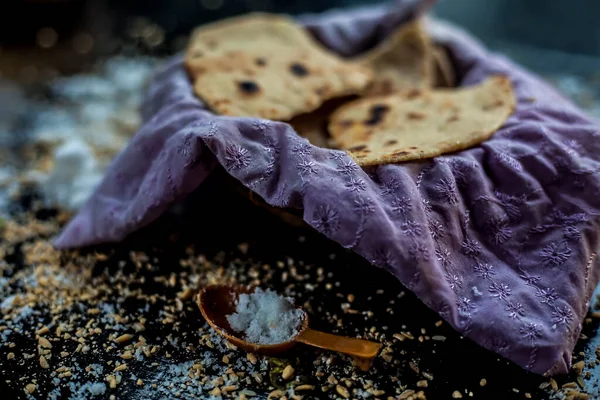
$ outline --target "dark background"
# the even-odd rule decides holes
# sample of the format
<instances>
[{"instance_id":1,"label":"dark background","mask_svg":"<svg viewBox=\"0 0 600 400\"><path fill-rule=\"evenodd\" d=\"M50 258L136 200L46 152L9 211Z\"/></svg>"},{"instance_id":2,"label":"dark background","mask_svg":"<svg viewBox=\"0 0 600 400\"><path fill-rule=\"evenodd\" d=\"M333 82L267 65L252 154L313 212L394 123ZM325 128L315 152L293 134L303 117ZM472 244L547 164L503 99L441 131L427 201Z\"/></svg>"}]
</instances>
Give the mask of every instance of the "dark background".
<instances>
[{"instance_id":1,"label":"dark background","mask_svg":"<svg viewBox=\"0 0 600 400\"><path fill-rule=\"evenodd\" d=\"M250 11L264 11L290 13L319 12L327 9L362 4L374 4L378 1L341 0L107 0L5 0L0 7L0 43L4 46L29 46L35 44L36 34L42 27L53 27L64 41L79 31L86 30L97 36L99 47L109 37L121 37L125 35L133 17L144 16L165 30L165 43L171 43L181 35L186 34L196 25L217 19ZM600 56L600 25L597 21L600 14L600 2L596 0L574 0L568 1L546 0L439 0L434 12L442 17L458 22L492 45L508 41L522 44L591 56Z\"/></svg>"}]
</instances>

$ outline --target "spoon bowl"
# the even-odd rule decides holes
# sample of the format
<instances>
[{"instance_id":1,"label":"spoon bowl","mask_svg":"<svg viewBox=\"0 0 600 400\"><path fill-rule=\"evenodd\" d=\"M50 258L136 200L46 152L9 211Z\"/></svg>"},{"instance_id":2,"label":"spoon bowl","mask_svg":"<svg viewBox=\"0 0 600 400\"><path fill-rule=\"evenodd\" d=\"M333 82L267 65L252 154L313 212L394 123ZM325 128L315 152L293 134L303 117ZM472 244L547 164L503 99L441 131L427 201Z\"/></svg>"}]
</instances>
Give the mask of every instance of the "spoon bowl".
<instances>
[{"instance_id":1,"label":"spoon bowl","mask_svg":"<svg viewBox=\"0 0 600 400\"><path fill-rule=\"evenodd\" d=\"M239 295L254 293L255 287L240 285L212 285L206 287L200 291L197 299L198 305L203 316L214 330L233 344L242 349L249 352L271 356L288 350L296 344L296 337L308 328L308 317L302 309L303 320L297 335L290 338L288 341L275 344L259 344L246 341L236 332L231 327L226 317L236 312L236 306Z\"/></svg>"},{"instance_id":2,"label":"spoon bowl","mask_svg":"<svg viewBox=\"0 0 600 400\"><path fill-rule=\"evenodd\" d=\"M275 344L261 344L249 342L242 338L240 334L234 331L227 320L227 316L235 313L238 298L242 294L249 294L254 292L255 288L251 286L237 285L209 285L201 290L197 297L197 302L202 315L213 329L231 343L248 352L272 356L290 349L298 342L324 349L335 351L349 355L353 358L360 369L367 370L372 364L374 358L378 353L382 346L381 344L365 340L339 336L309 329L309 318L305 311L299 308L302 312L302 323L296 334L284 342Z\"/></svg>"}]
</instances>

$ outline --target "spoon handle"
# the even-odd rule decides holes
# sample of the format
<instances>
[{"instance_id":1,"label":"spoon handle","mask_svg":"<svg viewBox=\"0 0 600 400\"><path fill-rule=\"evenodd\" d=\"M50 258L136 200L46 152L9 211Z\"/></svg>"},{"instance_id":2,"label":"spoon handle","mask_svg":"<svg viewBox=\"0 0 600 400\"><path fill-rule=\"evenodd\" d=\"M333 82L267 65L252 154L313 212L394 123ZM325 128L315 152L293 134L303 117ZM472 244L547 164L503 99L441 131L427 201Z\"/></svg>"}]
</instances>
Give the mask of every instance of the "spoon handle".
<instances>
[{"instance_id":1,"label":"spoon handle","mask_svg":"<svg viewBox=\"0 0 600 400\"><path fill-rule=\"evenodd\" d=\"M322 332L307 328L295 340L299 342L316 347L346 354L352 356L356 360L358 365L363 369L364 362L367 362L366 368L372 364L368 361L373 359L378 353L382 346L381 344L367 340L345 337Z\"/></svg>"}]
</instances>

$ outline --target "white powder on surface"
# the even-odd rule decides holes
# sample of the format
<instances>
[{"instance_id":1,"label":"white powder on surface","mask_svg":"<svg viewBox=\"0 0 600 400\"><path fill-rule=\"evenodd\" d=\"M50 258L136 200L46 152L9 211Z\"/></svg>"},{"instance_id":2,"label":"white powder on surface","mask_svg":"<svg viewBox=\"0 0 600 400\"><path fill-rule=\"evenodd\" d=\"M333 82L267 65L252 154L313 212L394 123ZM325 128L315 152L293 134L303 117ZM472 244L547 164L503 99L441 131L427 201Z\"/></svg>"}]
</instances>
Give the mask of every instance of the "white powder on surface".
<instances>
[{"instance_id":1,"label":"white powder on surface","mask_svg":"<svg viewBox=\"0 0 600 400\"><path fill-rule=\"evenodd\" d=\"M2 310L11 308L16 297L16 295L10 295L3 299L1 303L0 304L0 309L2 309Z\"/></svg>"},{"instance_id":2,"label":"white powder on surface","mask_svg":"<svg viewBox=\"0 0 600 400\"><path fill-rule=\"evenodd\" d=\"M93 155L91 148L82 140L74 139L64 143L55 150L55 166L53 170L49 175L46 181L42 183L42 190L47 201L52 205L59 204L70 210L75 210L79 209L91 194L102 178L103 171L100 169Z\"/></svg>"},{"instance_id":3,"label":"white powder on surface","mask_svg":"<svg viewBox=\"0 0 600 400\"><path fill-rule=\"evenodd\" d=\"M69 398L72 400L82 400L87 399L91 397L100 396L105 394L107 388L105 383L99 382L89 382L82 385L78 385L77 383L70 382L68 385L70 390L72 394Z\"/></svg>"},{"instance_id":4,"label":"white powder on surface","mask_svg":"<svg viewBox=\"0 0 600 400\"><path fill-rule=\"evenodd\" d=\"M94 72L59 78L53 81L48 89L60 100L51 102L28 99L16 85L11 85L0 79L0 100L6 100L8 110L0 109L0 165L17 164L13 161L7 162L1 150L3 146L10 151L10 147L25 144L29 147L38 146L46 150L40 159L34 158L25 170L16 172L0 170L0 215L7 215L11 196L26 184L39 187L48 206L62 208L74 212L82 207L99 183L108 165L125 146L141 124L140 107L144 91L155 66L160 60L155 58L135 57L131 58L118 56L96 66Z\"/></svg>"},{"instance_id":5,"label":"white powder on surface","mask_svg":"<svg viewBox=\"0 0 600 400\"><path fill-rule=\"evenodd\" d=\"M233 331L244 334L245 341L260 344L276 344L288 341L297 334L302 322L303 315L302 311L294 307L290 300L268 289L264 290L257 288L253 294L240 294L236 307L236 312L226 317Z\"/></svg>"}]
</instances>

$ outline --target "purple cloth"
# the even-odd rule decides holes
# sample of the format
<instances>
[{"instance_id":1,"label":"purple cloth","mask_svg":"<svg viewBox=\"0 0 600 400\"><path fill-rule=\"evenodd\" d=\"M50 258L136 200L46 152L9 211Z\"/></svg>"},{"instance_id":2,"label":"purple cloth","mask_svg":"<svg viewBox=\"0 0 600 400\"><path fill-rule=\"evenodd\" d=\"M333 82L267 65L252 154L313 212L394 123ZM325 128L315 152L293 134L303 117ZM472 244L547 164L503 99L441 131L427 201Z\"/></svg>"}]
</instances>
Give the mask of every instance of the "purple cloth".
<instances>
[{"instance_id":1,"label":"purple cloth","mask_svg":"<svg viewBox=\"0 0 600 400\"><path fill-rule=\"evenodd\" d=\"M392 273L462 334L537 374L567 373L575 343L600 273L597 257L600 202L600 128L569 102L525 70L488 51L459 29L431 22L430 33L450 50L464 85L475 84L494 72L510 76L519 102L515 112L493 138L475 148L426 161L374 167L363 170L344 152L314 147L284 123L248 118L219 117L211 114L193 94L180 57L173 59L156 74L143 107L144 125L109 168L101 185L54 243L61 249L117 241L159 217L168 207L198 187L217 164L274 206L303 208L304 220L319 232ZM374 44L410 14L401 4L394 7L331 13L302 20L323 44L345 55Z\"/></svg>"}]
</instances>

